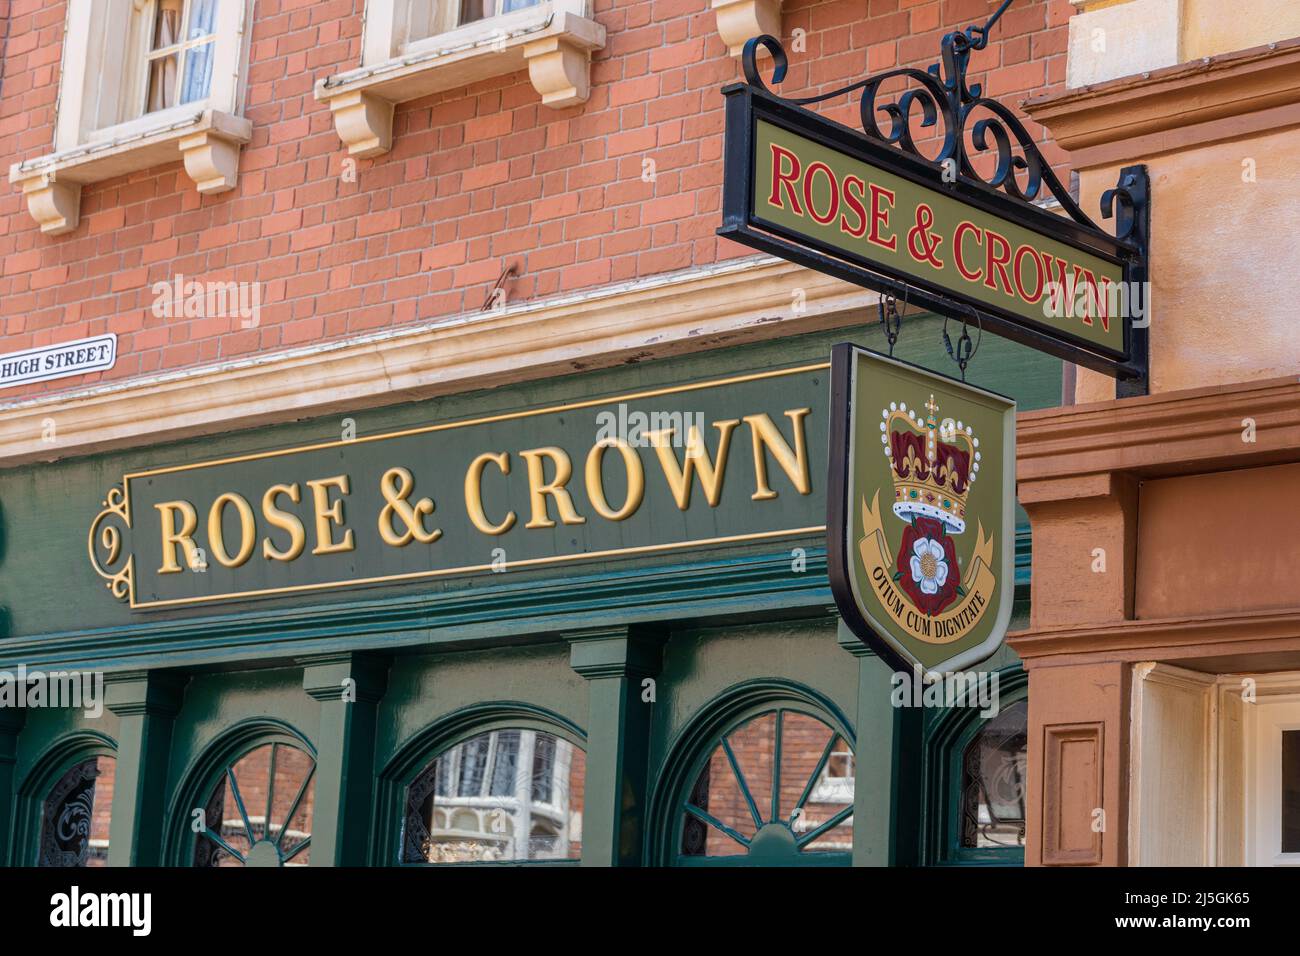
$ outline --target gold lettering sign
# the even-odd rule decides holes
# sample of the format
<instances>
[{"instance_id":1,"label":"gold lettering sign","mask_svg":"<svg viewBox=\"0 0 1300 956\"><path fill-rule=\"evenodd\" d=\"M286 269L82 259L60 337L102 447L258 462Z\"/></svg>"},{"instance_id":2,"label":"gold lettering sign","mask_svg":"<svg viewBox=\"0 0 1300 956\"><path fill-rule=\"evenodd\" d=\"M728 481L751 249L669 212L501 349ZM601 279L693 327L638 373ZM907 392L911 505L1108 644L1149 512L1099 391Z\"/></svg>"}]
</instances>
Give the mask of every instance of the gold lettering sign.
<instances>
[{"instance_id":1,"label":"gold lettering sign","mask_svg":"<svg viewBox=\"0 0 1300 956\"><path fill-rule=\"evenodd\" d=\"M94 568L132 608L170 607L476 573L494 574L594 559L613 559L816 534L824 529L816 482L824 469L809 456L826 445L826 364L815 364L321 443L129 472L108 497L90 529L88 547Z\"/></svg>"}]
</instances>

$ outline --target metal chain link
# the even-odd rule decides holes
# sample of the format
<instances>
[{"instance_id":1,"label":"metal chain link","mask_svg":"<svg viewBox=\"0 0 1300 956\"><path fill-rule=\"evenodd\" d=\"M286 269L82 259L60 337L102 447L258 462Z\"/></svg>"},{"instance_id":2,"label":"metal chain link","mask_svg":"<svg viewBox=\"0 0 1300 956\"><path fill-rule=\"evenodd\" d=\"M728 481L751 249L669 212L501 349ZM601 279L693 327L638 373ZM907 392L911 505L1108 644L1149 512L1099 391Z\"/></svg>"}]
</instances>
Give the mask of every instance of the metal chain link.
<instances>
[{"instance_id":1,"label":"metal chain link","mask_svg":"<svg viewBox=\"0 0 1300 956\"><path fill-rule=\"evenodd\" d=\"M889 294L882 294L878 300L879 320L883 327L889 348L889 356L893 358L894 348L899 336L903 317L906 312L909 292L908 287L904 286L903 311L899 311L896 298Z\"/></svg>"},{"instance_id":2,"label":"metal chain link","mask_svg":"<svg viewBox=\"0 0 1300 956\"><path fill-rule=\"evenodd\" d=\"M948 331L948 316L945 320L942 335L948 357L958 365L962 382L966 381L966 369L982 341L982 322L978 313L972 309L971 313L976 320L979 334L974 341L969 335L969 325L966 319L962 318L962 333L958 339L955 348Z\"/></svg>"}]
</instances>

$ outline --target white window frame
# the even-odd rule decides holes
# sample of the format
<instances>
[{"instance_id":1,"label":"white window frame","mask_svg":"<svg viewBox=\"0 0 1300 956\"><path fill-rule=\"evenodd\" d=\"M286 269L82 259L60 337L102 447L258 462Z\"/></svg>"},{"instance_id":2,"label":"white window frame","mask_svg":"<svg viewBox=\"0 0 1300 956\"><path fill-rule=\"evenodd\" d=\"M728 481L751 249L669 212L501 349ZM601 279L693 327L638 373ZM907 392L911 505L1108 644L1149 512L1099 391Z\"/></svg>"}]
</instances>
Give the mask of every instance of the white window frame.
<instances>
[{"instance_id":1,"label":"white window frame","mask_svg":"<svg viewBox=\"0 0 1300 956\"><path fill-rule=\"evenodd\" d=\"M809 797L809 803L831 803L846 804L854 801L856 762L852 747L842 737L838 737L840 747L834 749ZM842 776L832 773L832 764L836 756L847 756L851 771L850 775Z\"/></svg>"},{"instance_id":2,"label":"white window frame","mask_svg":"<svg viewBox=\"0 0 1300 956\"><path fill-rule=\"evenodd\" d=\"M77 229L81 186L180 159L201 193L217 193L236 188L239 148L251 139L251 124L241 116L245 91L249 28L254 0L219 0L214 27L212 76L207 98L117 122L103 123L105 115L120 115L123 99L144 97L146 50L157 0L68 0L53 148L49 154L12 165L9 180L23 189L30 212L47 235L59 235Z\"/></svg>"},{"instance_id":3,"label":"white window frame","mask_svg":"<svg viewBox=\"0 0 1300 956\"><path fill-rule=\"evenodd\" d=\"M530 80L547 107L561 109L585 103L590 94L590 62L592 52L605 46L606 30L592 18L592 0L546 0L521 10L496 15L412 42L406 43L408 0L367 0L360 68L318 80L314 90L317 100L330 104L337 132L353 157L374 157L391 150L393 109L396 104L527 69Z\"/></svg>"},{"instance_id":4,"label":"white window frame","mask_svg":"<svg viewBox=\"0 0 1300 956\"><path fill-rule=\"evenodd\" d=\"M1293 693L1260 700L1247 710L1246 733L1246 866L1300 866L1300 852L1283 853L1279 850L1281 835L1281 744L1283 731L1300 731L1300 694Z\"/></svg>"},{"instance_id":5,"label":"white window frame","mask_svg":"<svg viewBox=\"0 0 1300 956\"><path fill-rule=\"evenodd\" d=\"M1129 866L1300 866L1300 854L1273 851L1280 836L1280 735L1283 729L1300 729L1300 672L1205 674L1162 663L1135 663L1131 703L1128 844Z\"/></svg>"}]
</instances>

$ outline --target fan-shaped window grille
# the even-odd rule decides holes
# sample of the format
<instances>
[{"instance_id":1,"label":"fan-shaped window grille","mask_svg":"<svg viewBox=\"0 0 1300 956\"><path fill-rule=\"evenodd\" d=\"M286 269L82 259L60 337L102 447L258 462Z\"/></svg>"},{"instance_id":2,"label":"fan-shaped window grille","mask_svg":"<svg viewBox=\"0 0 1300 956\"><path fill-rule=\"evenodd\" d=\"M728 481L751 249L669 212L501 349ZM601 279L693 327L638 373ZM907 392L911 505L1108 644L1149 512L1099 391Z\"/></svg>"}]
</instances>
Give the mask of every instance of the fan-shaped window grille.
<instances>
[{"instance_id":1,"label":"fan-shaped window grille","mask_svg":"<svg viewBox=\"0 0 1300 956\"><path fill-rule=\"evenodd\" d=\"M315 760L306 751L277 741L255 747L230 764L208 795L203 810L204 827L195 844L194 866L297 866L309 863L314 795Z\"/></svg>"},{"instance_id":2,"label":"fan-shaped window grille","mask_svg":"<svg viewBox=\"0 0 1300 956\"><path fill-rule=\"evenodd\" d=\"M720 735L681 806L677 859L680 864L750 863L767 865L848 862L852 847L852 820L854 793L854 754L848 742L820 718L798 710L777 708L744 719Z\"/></svg>"}]
</instances>

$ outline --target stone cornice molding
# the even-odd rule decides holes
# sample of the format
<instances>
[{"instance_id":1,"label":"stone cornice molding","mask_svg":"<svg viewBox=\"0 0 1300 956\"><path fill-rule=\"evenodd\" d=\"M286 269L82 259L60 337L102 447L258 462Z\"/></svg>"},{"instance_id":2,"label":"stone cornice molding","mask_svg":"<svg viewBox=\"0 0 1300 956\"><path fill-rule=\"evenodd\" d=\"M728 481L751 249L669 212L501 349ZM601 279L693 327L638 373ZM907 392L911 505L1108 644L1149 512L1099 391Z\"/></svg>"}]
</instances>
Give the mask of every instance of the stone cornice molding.
<instances>
[{"instance_id":1,"label":"stone cornice molding","mask_svg":"<svg viewBox=\"0 0 1300 956\"><path fill-rule=\"evenodd\" d=\"M1107 476L1118 471L1153 478L1265 465L1300 460L1300 381L1290 376L1268 380L1171 392L1118 401L1031 411L1018 415L1017 442L1018 496L1023 503L1104 495ZM1254 442L1243 441L1247 418L1253 421Z\"/></svg>"},{"instance_id":2,"label":"stone cornice molding","mask_svg":"<svg viewBox=\"0 0 1300 956\"><path fill-rule=\"evenodd\" d=\"M59 459L409 401L705 350L719 345L840 327L876 303L877 294L770 257L727 261L713 266L485 312L472 312L427 323L240 360L0 404L0 468ZM57 443L44 442L45 419L56 421Z\"/></svg>"},{"instance_id":3,"label":"stone cornice molding","mask_svg":"<svg viewBox=\"0 0 1300 956\"><path fill-rule=\"evenodd\" d=\"M1071 154L1071 164L1079 170L1122 163L1165 152L1300 125L1300 37L1054 94L1028 98L1021 104L1026 113L1049 129L1057 143Z\"/></svg>"},{"instance_id":4,"label":"stone cornice molding","mask_svg":"<svg viewBox=\"0 0 1300 956\"><path fill-rule=\"evenodd\" d=\"M1134 489L1138 480L1218 472L1300 461L1300 380L1285 378L1164 393L1119 401L1028 412L1018 416L1017 455L1017 498L1029 511L1038 536L1040 519L1057 535L1068 533L1069 523L1087 520L1103 546L1125 549L1125 561L1134 560L1138 511ZM1225 671L1246 654L1265 655L1277 666L1300 667L1300 608L1273 609L1171 618L1134 618L1131 570L1126 567L1123 589L1109 596L1092 594L1089 613L1109 611L1114 617L1074 624L1057 614L1007 638L1010 645L1030 666L1112 660L1135 662L1155 659L1177 661L1218 659ZM1036 584L1054 579L1057 591L1045 584L1048 601L1073 581L1059 564L1039 569L1035 552Z\"/></svg>"},{"instance_id":5,"label":"stone cornice molding","mask_svg":"<svg viewBox=\"0 0 1300 956\"><path fill-rule=\"evenodd\" d=\"M1008 634L1007 643L1029 665L1087 663L1090 659L1104 660L1147 661L1159 650L1162 660L1180 660L1230 657L1236 655L1268 653L1288 656L1292 668L1300 659L1300 607L1230 615L1159 619L1123 620L1088 625L1031 629Z\"/></svg>"}]
</instances>

